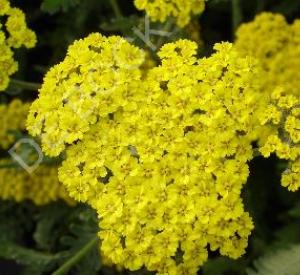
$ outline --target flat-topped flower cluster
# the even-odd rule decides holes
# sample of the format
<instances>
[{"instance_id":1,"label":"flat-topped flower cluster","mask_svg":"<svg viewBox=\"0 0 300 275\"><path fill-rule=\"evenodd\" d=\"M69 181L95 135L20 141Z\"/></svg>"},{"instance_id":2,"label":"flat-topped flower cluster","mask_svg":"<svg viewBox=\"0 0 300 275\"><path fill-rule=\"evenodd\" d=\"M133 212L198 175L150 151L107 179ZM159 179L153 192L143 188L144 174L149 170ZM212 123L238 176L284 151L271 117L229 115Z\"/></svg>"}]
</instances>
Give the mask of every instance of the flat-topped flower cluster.
<instances>
[{"instance_id":1,"label":"flat-topped flower cluster","mask_svg":"<svg viewBox=\"0 0 300 275\"><path fill-rule=\"evenodd\" d=\"M255 22L241 27L236 45L224 42L214 45L215 52L209 57L197 58L197 44L186 39L164 45L157 54L160 60L159 65L145 69L145 52L118 36L107 37L94 33L70 46L65 60L51 69L46 76L38 98L31 107L27 122L29 132L34 136L40 136L44 152L50 156L57 156L64 153L65 159L59 171L59 178L73 199L87 203L98 212L102 253L112 263L134 270L144 267L159 274L196 274L198 269L207 259L209 250L218 250L222 254L236 259L244 253L253 224L242 203L241 192L249 174L248 163L259 150L266 158L272 153L290 161L290 168L283 174L282 184L295 192L299 187L299 98L295 90L289 90L288 79L283 77L277 86L268 82L274 73L265 58L274 53L267 51L264 45L256 57L246 51L241 30L250 28ZM275 16L269 24L284 24L280 17ZM273 15L265 14L255 20L269 20ZM256 141L260 148L253 148ZM282 69L282 74L291 75ZM258 29L264 33L264 26ZM294 33L291 40L296 41Z\"/></svg>"},{"instance_id":2,"label":"flat-topped flower cluster","mask_svg":"<svg viewBox=\"0 0 300 275\"><path fill-rule=\"evenodd\" d=\"M58 180L58 169L57 165L47 165L43 164L38 167L33 173L29 173L17 165L17 162L13 163L13 158L8 158L6 156L0 159L0 166L2 166L0 170L0 200L12 200L19 202L26 200L29 200L33 202L37 205L44 205L54 201L63 200L70 204L74 202L68 195L64 187ZM0 150L7 150L13 146L14 144L17 145L18 139L15 132L21 133L25 131L26 117L29 111L30 103L25 103L18 99L13 99L9 104L0 104ZM21 154L21 146L16 146L15 150L17 155ZM37 157L33 154L28 157L34 159ZM13 164L13 168L9 166ZM29 161L24 159L23 161Z\"/></svg>"},{"instance_id":3,"label":"flat-topped flower cluster","mask_svg":"<svg viewBox=\"0 0 300 275\"><path fill-rule=\"evenodd\" d=\"M192 16L200 14L204 11L205 5L205 0L191 0L187 1L183 0L134 0L134 3L137 9L144 10L149 17L154 21L164 22L170 17L176 18L176 22L179 27L183 27L187 25L191 20Z\"/></svg>"},{"instance_id":4,"label":"flat-topped flower cluster","mask_svg":"<svg viewBox=\"0 0 300 275\"><path fill-rule=\"evenodd\" d=\"M250 55L258 59L266 73L264 81L265 83L264 89L269 91L270 96L275 89L278 86L283 87L286 93L300 95L300 72L299 68L300 58L300 19L295 20L292 24L288 24L285 18L280 14L276 14L264 12L264 13L257 15L254 21L241 25L237 32L235 45L240 52L244 55Z\"/></svg>"},{"instance_id":5,"label":"flat-topped flower cluster","mask_svg":"<svg viewBox=\"0 0 300 275\"><path fill-rule=\"evenodd\" d=\"M13 55L13 49L23 46L27 48L31 48L35 46L36 42L36 36L34 32L28 28L25 19L25 15L20 9L10 6L9 0L0 0L0 18L5 18L5 25L0 24L0 50L1 54L0 59L0 91L4 91L7 87L9 83L9 78L12 74L16 72L18 68L18 63L14 60Z\"/></svg>"},{"instance_id":6,"label":"flat-topped flower cluster","mask_svg":"<svg viewBox=\"0 0 300 275\"><path fill-rule=\"evenodd\" d=\"M98 211L101 230L99 235L102 241L102 253L115 263L135 271L143 266L163 274L168 271L172 274L196 273L198 266L206 261L209 247L213 250L219 249L221 254L236 258L243 254L253 225L250 217L244 209L240 194L249 174L247 162L253 157L251 143L258 138L261 128L258 115L262 107L257 103L261 93L259 79L261 70L254 59L240 56L230 42L215 45L216 52L210 57L201 59L196 58L197 44L184 39L164 46L158 53L162 64L148 70L146 76L140 68L144 61L144 52L118 36L108 38L94 33L85 39L77 41L69 49L66 60L52 68L45 78L39 97L32 105L27 123L31 134L40 135L43 147L47 154L54 156L66 150L66 158L59 172L60 179L74 199L88 203Z\"/></svg>"}]
</instances>

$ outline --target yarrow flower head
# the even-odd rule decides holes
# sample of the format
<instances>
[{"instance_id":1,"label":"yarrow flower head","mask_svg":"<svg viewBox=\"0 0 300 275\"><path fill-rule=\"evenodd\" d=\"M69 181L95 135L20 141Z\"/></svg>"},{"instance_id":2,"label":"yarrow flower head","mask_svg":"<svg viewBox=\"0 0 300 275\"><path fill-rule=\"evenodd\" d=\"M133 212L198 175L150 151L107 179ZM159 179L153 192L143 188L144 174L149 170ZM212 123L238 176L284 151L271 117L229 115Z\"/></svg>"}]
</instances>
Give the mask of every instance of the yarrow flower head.
<instances>
[{"instance_id":1,"label":"yarrow flower head","mask_svg":"<svg viewBox=\"0 0 300 275\"><path fill-rule=\"evenodd\" d=\"M25 130L25 119L28 113L30 105L29 103L24 103L18 99L14 99L8 104L0 104L0 126L1 124L0 133L0 145L3 149L7 149L12 145L15 140L15 136L9 131L16 130L21 131Z\"/></svg>"},{"instance_id":2,"label":"yarrow flower head","mask_svg":"<svg viewBox=\"0 0 300 275\"><path fill-rule=\"evenodd\" d=\"M33 136L40 135L45 153L51 156L57 156L65 149L66 144L72 144L83 138L84 134L90 130L91 125L122 107L126 109L136 110L137 106L134 102L129 100L139 87L141 75L140 67L144 61L144 52L133 46L123 38L114 36L107 38L99 34L94 33L84 39L79 40L69 47L67 56L64 61L52 68L47 74L44 80L44 84L40 90L39 99L35 101L31 107L27 123L28 129Z\"/></svg>"},{"instance_id":3,"label":"yarrow flower head","mask_svg":"<svg viewBox=\"0 0 300 275\"><path fill-rule=\"evenodd\" d=\"M270 126L272 130L270 134L263 145L260 150L264 157L269 157L271 153L275 153L278 157L289 161L288 167L284 173L283 173L281 181L283 186L287 187L291 191L297 191L300 187L300 146L299 148L300 140L300 100L299 96L292 95L284 92L282 89L278 88L272 95L267 112L265 112L265 116L261 117L261 123Z\"/></svg>"},{"instance_id":4,"label":"yarrow flower head","mask_svg":"<svg viewBox=\"0 0 300 275\"><path fill-rule=\"evenodd\" d=\"M259 60L265 71L265 90L270 96L277 86L283 86L286 92L298 95L300 94L300 72L299 68L300 58L300 20L295 20L293 24L288 24L283 16L279 14L265 13L256 16L255 20L241 25L236 34L236 40L235 45L240 52L245 55L249 55L255 57Z\"/></svg>"},{"instance_id":5,"label":"yarrow flower head","mask_svg":"<svg viewBox=\"0 0 300 275\"><path fill-rule=\"evenodd\" d=\"M97 34L75 43L71 48L65 61L50 71L40 92L40 97L33 105L28 121L28 130L35 135L41 135L45 152L55 155L66 148L66 158L59 170L59 177L73 199L90 204L99 213L101 246L102 252L109 261L132 270L137 270L143 266L160 274L195 274L208 257L208 247L236 259L244 253L249 235L253 227L251 219L245 210L240 195L249 173L247 163L252 157L252 142L258 138L261 127L258 114L264 106L261 97L260 67L255 60L249 57L243 58L229 42L215 45L215 52L211 57L200 59L196 58L197 44L186 39L164 45L158 54L162 65L149 69L143 77L139 65L143 63L142 52L118 37L106 38ZM84 121L86 127L78 133L77 128L68 125L75 118L77 123L81 122L80 115L85 114L85 108L76 108L76 113L69 104L90 102L81 96L83 92L89 95L96 104L92 112ZM55 133L51 137L55 143L63 136L63 146L56 151L51 150L44 137ZM119 67L117 60L125 54L133 63ZM117 45L126 45L126 52L116 51L111 39L118 41ZM113 98L109 101L104 100L108 89L112 89ZM94 86L90 85L90 77L95 81L102 79ZM127 77L120 83L120 71ZM80 58L87 61L75 66ZM63 128L64 122L70 128ZM98 43L93 42L96 36ZM74 49L74 57L70 54Z\"/></svg>"},{"instance_id":6,"label":"yarrow flower head","mask_svg":"<svg viewBox=\"0 0 300 275\"><path fill-rule=\"evenodd\" d=\"M57 167L51 166L41 165L31 174L21 168L16 169L8 168L0 168L0 198L3 200L13 200L17 202L21 202L26 200L30 200L37 205L45 205L55 201L62 200L73 206L74 201L70 198L63 185L58 181L57 172ZM0 159L0 165L4 165L10 163L11 159Z\"/></svg>"},{"instance_id":7,"label":"yarrow flower head","mask_svg":"<svg viewBox=\"0 0 300 275\"><path fill-rule=\"evenodd\" d=\"M47 165L41 164L34 172L30 174L15 162L12 162L14 158L0 158L0 166L4 166L0 168L0 198L3 200L12 200L19 202L26 200L29 200L33 202L37 205L44 205L57 200L63 200L70 204L74 204L74 201L70 198L63 185L58 180L57 172L58 167L53 165ZM18 99L14 99L8 104L0 104L0 149L7 149L13 146L14 143L17 142L16 135L14 135L13 131L24 132L25 128L26 117L28 113L30 105L29 103L24 103ZM22 158L21 146L16 146L14 149L15 153ZM32 154L27 156L27 161L34 161L37 159L33 151Z\"/></svg>"},{"instance_id":8,"label":"yarrow flower head","mask_svg":"<svg viewBox=\"0 0 300 275\"><path fill-rule=\"evenodd\" d=\"M27 27L24 13L20 9L11 7L9 2L6 0L0 0L0 18L5 16L6 20L4 25L0 24L0 50L1 54L0 59L0 92L6 89L9 83L9 78L12 74L16 72L18 68L18 64L13 58L13 48L19 48L24 45L27 48L31 48L35 46L36 42L36 36L34 32Z\"/></svg>"},{"instance_id":9,"label":"yarrow flower head","mask_svg":"<svg viewBox=\"0 0 300 275\"><path fill-rule=\"evenodd\" d=\"M167 20L167 18L171 16L175 18L178 25L182 27L186 26L190 21L193 14L200 14L204 11L205 5L205 0L191 0L187 1L183 0L135 0L134 3L136 7L140 10L145 10L147 14L152 20L157 21L163 22Z\"/></svg>"}]
</instances>

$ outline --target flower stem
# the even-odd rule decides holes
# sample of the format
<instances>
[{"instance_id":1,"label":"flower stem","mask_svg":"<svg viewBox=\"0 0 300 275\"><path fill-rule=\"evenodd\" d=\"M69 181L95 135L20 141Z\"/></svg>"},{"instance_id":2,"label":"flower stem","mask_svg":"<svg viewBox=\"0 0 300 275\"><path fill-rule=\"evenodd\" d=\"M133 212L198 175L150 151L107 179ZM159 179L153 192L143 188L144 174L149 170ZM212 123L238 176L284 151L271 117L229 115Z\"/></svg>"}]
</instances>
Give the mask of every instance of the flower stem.
<instances>
[{"instance_id":1,"label":"flower stem","mask_svg":"<svg viewBox=\"0 0 300 275\"><path fill-rule=\"evenodd\" d=\"M235 35L235 32L238 27L241 23L243 19L242 9L241 4L241 0L231 0L232 4L232 27L233 39Z\"/></svg>"},{"instance_id":2,"label":"flower stem","mask_svg":"<svg viewBox=\"0 0 300 275\"><path fill-rule=\"evenodd\" d=\"M27 90L29 90L36 91L40 89L41 85L37 83L35 83L19 80L15 79L11 79L10 82L11 85Z\"/></svg>"},{"instance_id":3,"label":"flower stem","mask_svg":"<svg viewBox=\"0 0 300 275\"><path fill-rule=\"evenodd\" d=\"M118 4L117 0L109 0L111 5L116 17L117 18L119 19L123 17L121 10Z\"/></svg>"},{"instance_id":4,"label":"flower stem","mask_svg":"<svg viewBox=\"0 0 300 275\"><path fill-rule=\"evenodd\" d=\"M68 274L68 271L84 257L87 253L91 251L97 243L98 242L98 238L97 236L93 238L72 257L67 261L58 269L51 275L59 275Z\"/></svg>"}]
</instances>

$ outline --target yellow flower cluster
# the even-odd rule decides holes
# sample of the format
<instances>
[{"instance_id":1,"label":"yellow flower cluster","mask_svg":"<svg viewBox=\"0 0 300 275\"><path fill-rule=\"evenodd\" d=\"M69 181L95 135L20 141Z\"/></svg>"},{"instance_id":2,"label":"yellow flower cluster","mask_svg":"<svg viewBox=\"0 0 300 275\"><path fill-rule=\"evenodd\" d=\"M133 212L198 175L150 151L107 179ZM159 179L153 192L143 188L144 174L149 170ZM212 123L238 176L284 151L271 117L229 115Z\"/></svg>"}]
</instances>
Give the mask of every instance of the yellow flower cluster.
<instances>
[{"instance_id":1,"label":"yellow flower cluster","mask_svg":"<svg viewBox=\"0 0 300 275\"><path fill-rule=\"evenodd\" d=\"M0 166L0 199L5 200L14 200L18 202L25 200L30 200L38 205L42 205L62 199L69 203L73 202L68 195L63 186L58 180L57 173L57 167L41 165L32 175L28 173L20 167L16 169L15 167L8 168L4 168L7 164L11 163L11 159L4 159L0 159ZM25 131L25 119L28 113L30 105L29 103L24 103L18 99L14 99L8 105L0 104L0 149L8 149L15 141L15 136L8 131L21 131Z\"/></svg>"},{"instance_id":2,"label":"yellow flower cluster","mask_svg":"<svg viewBox=\"0 0 300 275\"><path fill-rule=\"evenodd\" d=\"M208 247L212 250L219 250L222 255L237 258L244 253L249 235L253 227L251 219L245 210L240 195L249 173L247 163L252 157L251 142L257 139L261 128L258 115L265 101L261 100L261 70L254 59L241 57L230 43L217 44L211 57L200 59L196 58L197 44L187 40L182 40L163 46L159 53L161 64L147 71L145 76L141 79L142 52L122 39L116 37L106 38L98 34L93 34L87 38L79 41L70 47L67 58L47 75L39 98L33 105L28 121L28 128L31 134L42 136L45 152L51 155L61 152L67 143L66 159L59 171L59 177L73 199L90 204L99 213L101 246L102 253L113 263L134 270L144 267L159 274L195 274L208 257ZM63 146L56 151L50 150L45 137L58 143L61 136ZM86 95L91 96L94 105L92 111L87 113L89 100ZM119 67L119 59L125 57L129 65ZM68 105L77 103L81 101L82 108L77 107L75 111ZM82 129L73 127L73 120L86 126ZM91 85L91 79L95 82L100 79L95 85ZM107 101L108 95L113 96Z\"/></svg>"},{"instance_id":3,"label":"yellow flower cluster","mask_svg":"<svg viewBox=\"0 0 300 275\"><path fill-rule=\"evenodd\" d=\"M263 13L256 17L254 21L249 23L243 24L237 31L235 44L238 50L245 55L250 55L256 57L261 63L266 72L265 81L265 89L270 96L276 87L280 86L284 87L286 92L298 95L300 94L300 72L299 68L300 60L300 20L295 20L293 24L288 24L283 16L279 14Z\"/></svg>"},{"instance_id":4,"label":"yellow flower cluster","mask_svg":"<svg viewBox=\"0 0 300 275\"><path fill-rule=\"evenodd\" d=\"M105 117L109 114L114 112L121 106L127 109L131 109L135 107L135 102L128 103L127 99L131 97L139 87L139 81L141 77L139 66L144 62L145 56L144 52L134 47L124 39L114 36L107 39L99 34L93 34L85 39L77 41L69 47L67 56L64 61L52 68L47 74L40 92L39 99L33 103L30 112L27 125L30 133L34 136L40 135L42 142L44 151L51 156L58 156L65 148L66 144L72 144L83 138L84 133L88 132L91 125L95 124L100 118Z\"/></svg>"},{"instance_id":5,"label":"yellow flower cluster","mask_svg":"<svg viewBox=\"0 0 300 275\"><path fill-rule=\"evenodd\" d=\"M152 20L157 21L164 22L170 16L175 17L177 22L178 26L183 27L187 25L190 21L193 14L199 14L203 12L205 7L205 0L188 0L190 1L182 0L134 0L135 7L140 10L145 10L147 14Z\"/></svg>"},{"instance_id":6,"label":"yellow flower cluster","mask_svg":"<svg viewBox=\"0 0 300 275\"><path fill-rule=\"evenodd\" d=\"M256 17L254 21L243 25L237 31L235 46L242 54L256 57L262 65L265 74L261 78L264 89L270 103L261 114L261 124L268 126L260 133L261 152L263 156L269 157L271 153L275 153L281 159L289 160L289 168L283 173L281 182L283 186L287 187L291 191L297 191L300 187L300 171L298 167L300 164L300 151L299 147L300 135L300 98L300 72L299 68L300 60L300 20L295 20L293 24L289 24L281 14L263 13Z\"/></svg>"},{"instance_id":7,"label":"yellow flower cluster","mask_svg":"<svg viewBox=\"0 0 300 275\"><path fill-rule=\"evenodd\" d=\"M25 130L25 119L28 113L30 105L29 103L22 103L22 101L18 99L14 99L8 104L0 104L0 145L3 149L7 149L12 145L15 140L15 136L8 131L17 130L21 130L21 131Z\"/></svg>"},{"instance_id":8,"label":"yellow flower cluster","mask_svg":"<svg viewBox=\"0 0 300 275\"><path fill-rule=\"evenodd\" d=\"M0 168L0 200L13 200L17 202L21 202L25 200L29 200L33 202L37 205L44 205L61 199L65 201L70 204L73 204L73 200L71 200L62 184L58 181L57 172L57 167L53 167L41 165L43 166L40 166L31 174L21 168ZM11 161L8 159L0 159L0 165L6 164Z\"/></svg>"},{"instance_id":9,"label":"yellow flower cluster","mask_svg":"<svg viewBox=\"0 0 300 275\"><path fill-rule=\"evenodd\" d=\"M13 58L13 53L12 48L19 48L24 45L27 48L31 48L35 46L36 42L36 36L34 32L27 27L24 13L20 9L11 7L8 0L0 0L0 19L5 18L6 20L5 25L0 24L0 50L1 54L0 59L0 92L6 89L9 83L9 78L12 74L16 72L18 68L18 64Z\"/></svg>"},{"instance_id":10,"label":"yellow flower cluster","mask_svg":"<svg viewBox=\"0 0 300 275\"><path fill-rule=\"evenodd\" d=\"M276 153L277 156L282 159L289 160L289 168L282 174L282 185L286 187L291 191L297 191L300 187L300 113L300 97L289 94L285 94L281 89L277 89L272 96L272 100L267 109L264 116L260 117L263 124L269 124L273 129L273 133L270 134L264 145L260 149L260 150L264 157L269 157L271 153Z\"/></svg>"}]
</instances>

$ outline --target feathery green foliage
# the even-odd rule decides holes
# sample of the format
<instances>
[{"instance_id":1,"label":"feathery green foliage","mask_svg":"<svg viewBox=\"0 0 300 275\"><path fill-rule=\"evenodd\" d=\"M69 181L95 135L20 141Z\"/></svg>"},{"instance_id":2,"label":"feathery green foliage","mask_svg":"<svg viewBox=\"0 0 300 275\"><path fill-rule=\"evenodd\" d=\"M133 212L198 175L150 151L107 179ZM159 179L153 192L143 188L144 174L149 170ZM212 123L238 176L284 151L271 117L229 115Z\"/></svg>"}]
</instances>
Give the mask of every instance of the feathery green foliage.
<instances>
[{"instance_id":1,"label":"feathery green foliage","mask_svg":"<svg viewBox=\"0 0 300 275\"><path fill-rule=\"evenodd\" d=\"M247 274L250 275L300 275L300 245L294 245L289 248L279 250L268 255L262 257L254 262L254 269L248 269Z\"/></svg>"}]
</instances>

